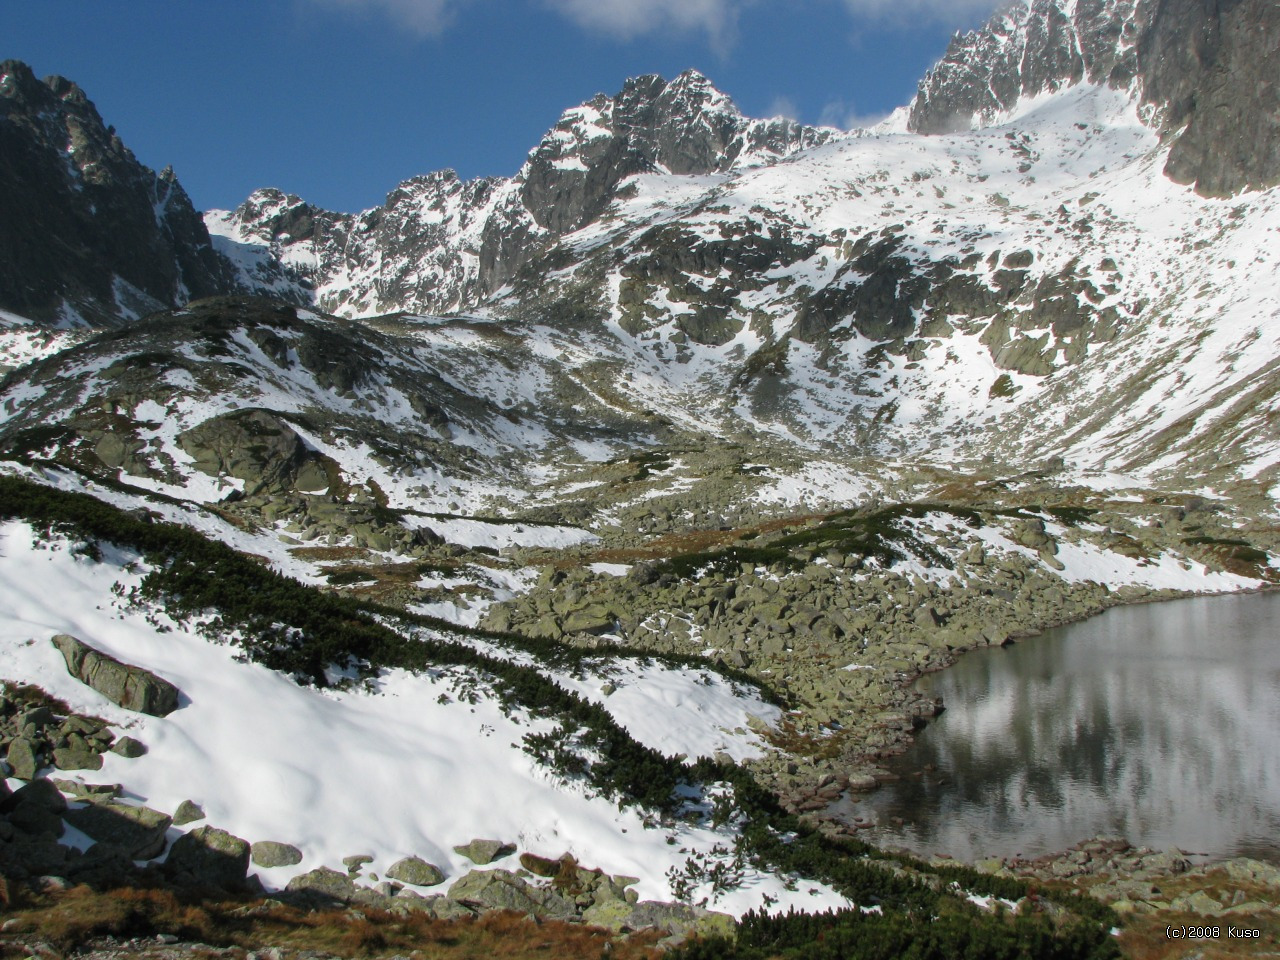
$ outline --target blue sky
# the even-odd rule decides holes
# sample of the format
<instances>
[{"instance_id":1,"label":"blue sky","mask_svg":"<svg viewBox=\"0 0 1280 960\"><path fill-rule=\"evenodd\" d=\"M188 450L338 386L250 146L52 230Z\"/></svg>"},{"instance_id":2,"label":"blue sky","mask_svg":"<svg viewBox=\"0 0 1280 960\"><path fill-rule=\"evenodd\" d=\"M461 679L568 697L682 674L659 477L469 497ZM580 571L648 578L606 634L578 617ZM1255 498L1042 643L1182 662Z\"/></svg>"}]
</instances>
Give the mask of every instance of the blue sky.
<instances>
[{"instance_id":1,"label":"blue sky","mask_svg":"<svg viewBox=\"0 0 1280 960\"><path fill-rule=\"evenodd\" d=\"M166 0L0 0L0 57L26 60L41 77L56 72L77 81L143 162L157 169L172 164L199 209L234 206L256 187L276 186L329 209L354 211L378 204L399 181L449 166L464 176L511 175L562 111L600 92L615 93L628 76L655 72L669 78L692 66L704 72L750 116L790 115L804 122L849 126L909 101L919 77L942 54L953 31L980 25L997 0Z\"/></svg>"}]
</instances>

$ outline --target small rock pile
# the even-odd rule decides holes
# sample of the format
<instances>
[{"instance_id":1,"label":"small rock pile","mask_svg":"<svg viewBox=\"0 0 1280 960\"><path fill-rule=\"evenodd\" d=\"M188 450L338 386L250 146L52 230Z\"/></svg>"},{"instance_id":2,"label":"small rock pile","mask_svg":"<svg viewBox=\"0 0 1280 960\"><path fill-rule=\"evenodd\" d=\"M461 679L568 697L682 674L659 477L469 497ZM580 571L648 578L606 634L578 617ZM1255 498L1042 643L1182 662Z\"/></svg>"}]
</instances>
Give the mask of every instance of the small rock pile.
<instances>
[{"instance_id":1,"label":"small rock pile","mask_svg":"<svg viewBox=\"0 0 1280 960\"><path fill-rule=\"evenodd\" d=\"M38 771L50 765L60 770L100 770L103 764L103 754L109 751L128 757L140 756L146 749L132 737L117 738L102 719L66 711L64 706L44 696L25 692L21 698L0 694L0 755L7 762L7 776L29 781L34 779Z\"/></svg>"}]
</instances>

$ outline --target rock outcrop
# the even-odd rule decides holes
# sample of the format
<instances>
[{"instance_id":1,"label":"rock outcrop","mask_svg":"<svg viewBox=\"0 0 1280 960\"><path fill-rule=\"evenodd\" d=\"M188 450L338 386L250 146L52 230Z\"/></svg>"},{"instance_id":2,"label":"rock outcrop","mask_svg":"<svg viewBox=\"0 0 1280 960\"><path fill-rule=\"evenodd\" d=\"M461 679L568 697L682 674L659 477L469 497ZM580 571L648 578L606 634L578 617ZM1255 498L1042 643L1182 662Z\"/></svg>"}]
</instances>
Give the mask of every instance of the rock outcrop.
<instances>
[{"instance_id":1,"label":"rock outcrop","mask_svg":"<svg viewBox=\"0 0 1280 960\"><path fill-rule=\"evenodd\" d=\"M59 76L39 81L25 63L9 60L0 63L0 307L39 321L64 325L112 325L198 297L236 289L236 282L228 262L213 250L208 231L171 169L157 174L136 159L77 85Z\"/></svg>"},{"instance_id":2,"label":"rock outcrop","mask_svg":"<svg viewBox=\"0 0 1280 960\"><path fill-rule=\"evenodd\" d=\"M981 29L955 38L942 61L923 78L909 114L909 128L922 133L948 133L992 122L1023 99L1085 81L1135 90L1156 111L1161 127L1173 141L1165 172L1179 183L1193 183L1204 196L1225 197L1245 189L1264 189L1280 183L1280 81L1273 66L1280 51L1280 9L1264 0L1016 0Z\"/></svg>"},{"instance_id":3,"label":"rock outcrop","mask_svg":"<svg viewBox=\"0 0 1280 960\"><path fill-rule=\"evenodd\" d=\"M171 683L143 668L123 663L70 635L60 634L52 638L53 645L63 654L70 674L103 695L112 702L127 709L159 717L166 716L179 707L179 689Z\"/></svg>"}]
</instances>

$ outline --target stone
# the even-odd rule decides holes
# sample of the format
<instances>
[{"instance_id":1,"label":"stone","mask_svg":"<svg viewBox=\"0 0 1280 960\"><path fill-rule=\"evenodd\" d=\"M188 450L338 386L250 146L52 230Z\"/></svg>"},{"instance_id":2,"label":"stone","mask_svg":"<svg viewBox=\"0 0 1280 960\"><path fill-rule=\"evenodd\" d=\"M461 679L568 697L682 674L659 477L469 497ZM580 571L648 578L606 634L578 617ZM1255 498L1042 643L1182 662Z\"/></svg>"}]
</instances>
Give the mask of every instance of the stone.
<instances>
[{"instance_id":1,"label":"stone","mask_svg":"<svg viewBox=\"0 0 1280 960\"><path fill-rule=\"evenodd\" d=\"M320 867L295 877L286 884L286 891L308 895L312 898L330 902L346 903L356 898L357 886L350 877L328 867Z\"/></svg>"},{"instance_id":2,"label":"stone","mask_svg":"<svg viewBox=\"0 0 1280 960\"><path fill-rule=\"evenodd\" d=\"M147 746L140 741L130 736L124 736L117 740L110 749L114 753L123 757L131 759L141 757L147 753Z\"/></svg>"},{"instance_id":3,"label":"stone","mask_svg":"<svg viewBox=\"0 0 1280 960\"><path fill-rule=\"evenodd\" d=\"M560 872L562 860L543 857L527 852L520 856L519 861L522 867L536 876L547 878L555 877Z\"/></svg>"},{"instance_id":4,"label":"stone","mask_svg":"<svg viewBox=\"0 0 1280 960\"><path fill-rule=\"evenodd\" d=\"M342 862L347 869L349 874L358 874L365 865L372 862L374 858L372 854L357 854L342 858Z\"/></svg>"},{"instance_id":5,"label":"stone","mask_svg":"<svg viewBox=\"0 0 1280 960\"><path fill-rule=\"evenodd\" d=\"M102 768L103 760L100 754L96 753L84 745L62 748L55 748L53 752L53 763L60 770L98 770Z\"/></svg>"},{"instance_id":6,"label":"stone","mask_svg":"<svg viewBox=\"0 0 1280 960\"><path fill-rule=\"evenodd\" d=\"M165 862L167 871L174 879L185 880L200 886L215 887L230 891L243 888L250 860L250 845L244 840L212 826L203 826L194 829L178 838L174 843Z\"/></svg>"},{"instance_id":7,"label":"stone","mask_svg":"<svg viewBox=\"0 0 1280 960\"><path fill-rule=\"evenodd\" d=\"M18 737L10 742L6 758L14 778L30 781L34 779L40 765L35 746L31 740L25 737Z\"/></svg>"},{"instance_id":8,"label":"stone","mask_svg":"<svg viewBox=\"0 0 1280 960\"><path fill-rule=\"evenodd\" d=\"M548 919L571 919L577 916L575 905L552 890L536 887L506 870L471 871L455 882L448 892L448 898L474 906L481 910L507 910Z\"/></svg>"},{"instance_id":9,"label":"stone","mask_svg":"<svg viewBox=\"0 0 1280 960\"><path fill-rule=\"evenodd\" d=\"M8 821L17 832L38 838L58 839L64 832L62 817L67 808L66 800L54 784L45 779L37 779L26 784L0 803L0 812L8 813Z\"/></svg>"},{"instance_id":10,"label":"stone","mask_svg":"<svg viewBox=\"0 0 1280 960\"><path fill-rule=\"evenodd\" d=\"M59 634L52 638L52 643L63 655L70 674L121 707L154 716L163 717L174 711L179 706L179 692L177 687L143 668L123 663L97 650L80 640L67 634Z\"/></svg>"},{"instance_id":11,"label":"stone","mask_svg":"<svg viewBox=\"0 0 1280 960\"><path fill-rule=\"evenodd\" d=\"M259 841L251 845L251 857L252 863L260 867L269 868L284 866L291 866L301 862L303 854L297 848L291 845L274 841Z\"/></svg>"},{"instance_id":12,"label":"stone","mask_svg":"<svg viewBox=\"0 0 1280 960\"><path fill-rule=\"evenodd\" d=\"M108 800L67 810L65 816L66 821L96 841L118 847L130 860L145 860L153 858L163 852L166 840L166 831L172 823L172 817L144 806L136 806Z\"/></svg>"},{"instance_id":13,"label":"stone","mask_svg":"<svg viewBox=\"0 0 1280 960\"><path fill-rule=\"evenodd\" d=\"M386 872L386 876L391 879L418 886L433 886L443 882L445 878L443 872L436 866L416 857L408 857L395 862Z\"/></svg>"},{"instance_id":14,"label":"stone","mask_svg":"<svg viewBox=\"0 0 1280 960\"><path fill-rule=\"evenodd\" d=\"M173 825L179 826L204 819L206 813L201 806L190 800L184 800L179 805L173 816Z\"/></svg>"},{"instance_id":15,"label":"stone","mask_svg":"<svg viewBox=\"0 0 1280 960\"><path fill-rule=\"evenodd\" d=\"M516 852L516 845L494 840L474 839L467 844L453 847L454 852L467 858L477 865L488 865L496 860L505 858Z\"/></svg>"}]
</instances>

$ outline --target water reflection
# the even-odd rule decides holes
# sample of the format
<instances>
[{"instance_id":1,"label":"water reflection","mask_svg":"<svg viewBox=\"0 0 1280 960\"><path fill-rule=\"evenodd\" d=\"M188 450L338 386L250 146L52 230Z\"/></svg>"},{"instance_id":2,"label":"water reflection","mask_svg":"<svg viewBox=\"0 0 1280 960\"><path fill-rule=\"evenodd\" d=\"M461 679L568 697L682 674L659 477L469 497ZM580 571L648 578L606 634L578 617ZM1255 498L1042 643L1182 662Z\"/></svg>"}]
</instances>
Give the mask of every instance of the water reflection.
<instances>
[{"instance_id":1,"label":"water reflection","mask_svg":"<svg viewBox=\"0 0 1280 960\"><path fill-rule=\"evenodd\" d=\"M869 839L929 854L944 852L963 858L1051 853L1098 834L1120 834L1136 844L1222 855L1249 855L1280 863L1280 594L1198 599L1122 608L1004 649L967 654L956 667L921 681L927 694L944 696L948 709L891 768L904 777L844 811L863 817L872 811L880 824Z\"/></svg>"}]
</instances>

